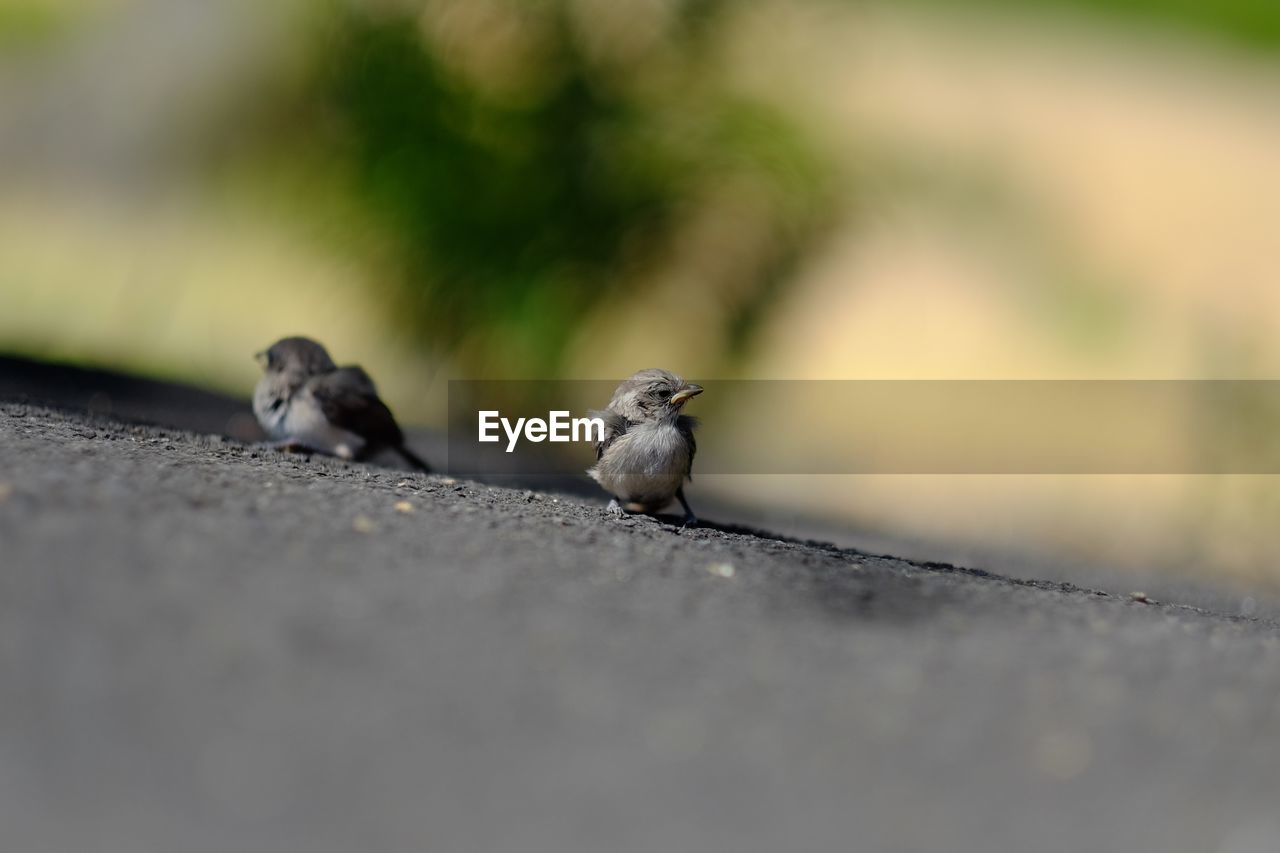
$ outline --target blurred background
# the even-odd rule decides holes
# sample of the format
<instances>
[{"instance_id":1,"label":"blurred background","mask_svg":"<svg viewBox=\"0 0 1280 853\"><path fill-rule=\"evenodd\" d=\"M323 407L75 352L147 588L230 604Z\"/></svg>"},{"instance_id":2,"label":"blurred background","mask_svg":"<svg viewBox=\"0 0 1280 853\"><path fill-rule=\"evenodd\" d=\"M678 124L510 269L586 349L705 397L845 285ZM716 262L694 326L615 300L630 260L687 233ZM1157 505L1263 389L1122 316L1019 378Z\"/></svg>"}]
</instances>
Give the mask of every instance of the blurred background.
<instances>
[{"instance_id":1,"label":"blurred background","mask_svg":"<svg viewBox=\"0 0 1280 853\"><path fill-rule=\"evenodd\" d=\"M1270 0L897 0L758 0L311 0L0 0L0 353L118 370L246 396L258 376L251 354L284 334L305 333L325 342L339 361L365 364L405 423L443 426L449 378L609 378L659 364L694 379L1145 379L1276 378L1280 362L1280 7ZM921 545L925 555L1003 554L1280 589L1280 483L1267 476L932 476L710 477L693 491L726 496L767 522L810 518ZM733 428L741 453L766 452L775 424L733 417L760 404L704 396L697 414ZM840 454L838 423L817 431Z\"/></svg>"}]
</instances>

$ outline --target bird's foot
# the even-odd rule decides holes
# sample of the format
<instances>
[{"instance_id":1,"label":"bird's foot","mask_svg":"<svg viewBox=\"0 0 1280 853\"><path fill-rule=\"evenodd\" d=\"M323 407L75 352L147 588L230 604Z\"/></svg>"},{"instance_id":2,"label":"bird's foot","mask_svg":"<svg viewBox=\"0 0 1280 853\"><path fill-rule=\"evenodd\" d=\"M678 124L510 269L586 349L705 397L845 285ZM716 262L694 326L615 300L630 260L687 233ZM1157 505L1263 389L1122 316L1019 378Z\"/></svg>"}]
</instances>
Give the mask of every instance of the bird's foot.
<instances>
[{"instance_id":1,"label":"bird's foot","mask_svg":"<svg viewBox=\"0 0 1280 853\"><path fill-rule=\"evenodd\" d=\"M277 451L287 453L311 453L312 449L308 447L304 444L294 439L283 439L269 442L268 446Z\"/></svg>"}]
</instances>

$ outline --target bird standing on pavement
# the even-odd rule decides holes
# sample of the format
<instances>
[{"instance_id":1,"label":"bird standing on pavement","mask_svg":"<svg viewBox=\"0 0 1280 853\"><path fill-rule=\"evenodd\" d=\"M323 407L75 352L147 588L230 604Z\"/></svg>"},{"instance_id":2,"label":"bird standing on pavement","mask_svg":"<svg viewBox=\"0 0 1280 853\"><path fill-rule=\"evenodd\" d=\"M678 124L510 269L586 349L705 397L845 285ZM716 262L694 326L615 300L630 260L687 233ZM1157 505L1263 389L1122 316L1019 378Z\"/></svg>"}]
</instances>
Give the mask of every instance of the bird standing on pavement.
<instances>
[{"instance_id":1,"label":"bird standing on pavement","mask_svg":"<svg viewBox=\"0 0 1280 853\"><path fill-rule=\"evenodd\" d=\"M287 337L255 356L265 371L255 390L252 406L257 420L276 446L286 449L303 449L347 459L364 459L384 449L393 450L415 467L425 472L430 470L429 466L405 446L403 435L390 411L377 395L376 387L364 370L357 366L338 367L321 344L304 337Z\"/></svg>"},{"instance_id":2,"label":"bird standing on pavement","mask_svg":"<svg viewBox=\"0 0 1280 853\"><path fill-rule=\"evenodd\" d=\"M697 420L681 413L688 400L703 392L703 388L665 370L645 368L618 385L606 411L591 413L604 420L604 439L596 444L597 462L587 473L615 498L609 504L609 512L620 515L624 512L656 513L675 498L679 501L685 513L685 525L695 525L697 520L683 493L683 482L690 477L696 446L693 432Z\"/></svg>"}]
</instances>

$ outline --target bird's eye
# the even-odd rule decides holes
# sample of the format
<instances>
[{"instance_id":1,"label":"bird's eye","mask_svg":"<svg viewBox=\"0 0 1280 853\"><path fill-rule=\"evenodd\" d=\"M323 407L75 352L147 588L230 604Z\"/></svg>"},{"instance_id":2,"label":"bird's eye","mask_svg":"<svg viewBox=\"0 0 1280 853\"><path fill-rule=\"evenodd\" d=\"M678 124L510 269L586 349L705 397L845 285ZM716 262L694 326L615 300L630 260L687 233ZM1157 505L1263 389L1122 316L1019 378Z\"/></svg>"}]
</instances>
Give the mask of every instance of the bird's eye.
<instances>
[{"instance_id":1,"label":"bird's eye","mask_svg":"<svg viewBox=\"0 0 1280 853\"><path fill-rule=\"evenodd\" d=\"M658 390L657 395L658 399L663 400L668 400L672 395L671 389L663 388Z\"/></svg>"}]
</instances>

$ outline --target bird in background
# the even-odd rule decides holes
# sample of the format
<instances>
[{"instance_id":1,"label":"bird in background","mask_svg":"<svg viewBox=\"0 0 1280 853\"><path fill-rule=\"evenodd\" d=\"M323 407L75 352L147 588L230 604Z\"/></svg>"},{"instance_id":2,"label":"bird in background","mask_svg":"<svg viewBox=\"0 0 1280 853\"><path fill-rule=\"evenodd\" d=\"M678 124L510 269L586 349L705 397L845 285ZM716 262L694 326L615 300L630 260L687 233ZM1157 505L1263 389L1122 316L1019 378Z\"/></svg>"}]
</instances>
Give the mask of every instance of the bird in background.
<instances>
[{"instance_id":1,"label":"bird in background","mask_svg":"<svg viewBox=\"0 0 1280 853\"><path fill-rule=\"evenodd\" d=\"M619 384L606 410L590 413L604 421L604 439L595 444L597 462L587 473L614 497L608 508L612 514L621 515L625 512L656 513L676 498L684 509L686 526L696 525L697 520L683 492L684 480L689 479L697 445L694 438L695 419L682 413L683 406L704 389L666 370L645 368Z\"/></svg>"},{"instance_id":2,"label":"bird in background","mask_svg":"<svg viewBox=\"0 0 1280 853\"><path fill-rule=\"evenodd\" d=\"M426 473L432 469L406 446L403 434L389 409L379 398L374 383L363 369L357 366L337 367L322 344L304 337L285 337L255 356L265 372L255 388L252 406L257 420L274 444L281 449L303 449L351 460L363 460L385 449L394 451L410 464Z\"/></svg>"}]
</instances>

